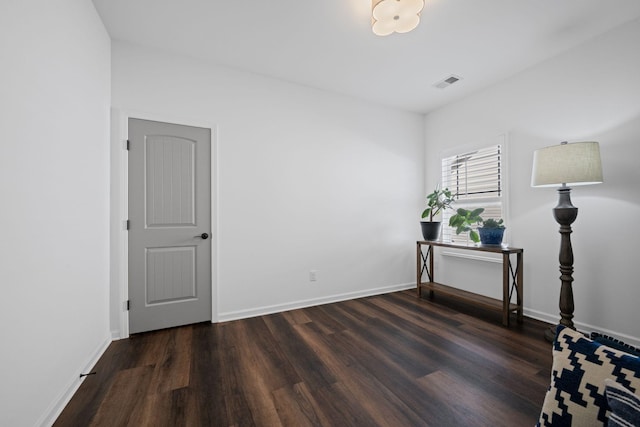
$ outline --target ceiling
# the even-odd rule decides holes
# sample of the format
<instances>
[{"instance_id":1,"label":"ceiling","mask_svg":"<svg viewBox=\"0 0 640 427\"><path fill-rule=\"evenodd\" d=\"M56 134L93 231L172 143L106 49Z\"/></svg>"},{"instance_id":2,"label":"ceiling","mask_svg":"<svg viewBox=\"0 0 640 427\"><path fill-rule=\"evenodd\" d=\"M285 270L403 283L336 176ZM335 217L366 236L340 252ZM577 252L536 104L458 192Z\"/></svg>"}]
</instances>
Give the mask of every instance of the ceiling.
<instances>
[{"instance_id":1,"label":"ceiling","mask_svg":"<svg viewBox=\"0 0 640 427\"><path fill-rule=\"evenodd\" d=\"M640 0L426 0L419 25L413 32L380 37L371 32L371 0L92 0L112 39L154 48L357 98L404 110L425 113L503 80L523 70L640 16ZM463 78L445 89L438 89L433 85L453 74Z\"/></svg>"}]
</instances>

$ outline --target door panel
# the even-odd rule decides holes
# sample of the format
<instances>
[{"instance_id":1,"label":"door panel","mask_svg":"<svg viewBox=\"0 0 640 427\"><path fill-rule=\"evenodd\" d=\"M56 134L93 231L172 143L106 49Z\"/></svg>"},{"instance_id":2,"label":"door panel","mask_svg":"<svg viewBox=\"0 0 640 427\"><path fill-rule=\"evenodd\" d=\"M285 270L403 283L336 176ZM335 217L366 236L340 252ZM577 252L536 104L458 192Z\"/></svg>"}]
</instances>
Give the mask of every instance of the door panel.
<instances>
[{"instance_id":1,"label":"door panel","mask_svg":"<svg viewBox=\"0 0 640 427\"><path fill-rule=\"evenodd\" d=\"M152 248L146 248L146 305L182 300L192 299L197 297L195 278L194 272L195 268L196 247Z\"/></svg>"},{"instance_id":2,"label":"door panel","mask_svg":"<svg viewBox=\"0 0 640 427\"><path fill-rule=\"evenodd\" d=\"M195 226L195 197L194 190L195 152L197 141L165 135L147 135L145 142L146 180L148 184L146 189L146 224L147 228L160 227Z\"/></svg>"},{"instance_id":3,"label":"door panel","mask_svg":"<svg viewBox=\"0 0 640 427\"><path fill-rule=\"evenodd\" d=\"M210 173L211 133L207 129L129 118L129 261L130 333L140 332L211 320L211 240L201 238L203 233L211 234L211 201Z\"/></svg>"}]
</instances>

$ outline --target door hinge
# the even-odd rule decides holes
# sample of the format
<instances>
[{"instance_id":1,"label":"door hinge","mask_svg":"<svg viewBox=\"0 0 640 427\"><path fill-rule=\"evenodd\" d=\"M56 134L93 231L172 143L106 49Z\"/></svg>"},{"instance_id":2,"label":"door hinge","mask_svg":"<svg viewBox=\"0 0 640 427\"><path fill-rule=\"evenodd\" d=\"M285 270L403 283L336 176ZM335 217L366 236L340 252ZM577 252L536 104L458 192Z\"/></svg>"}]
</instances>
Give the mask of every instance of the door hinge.
<instances>
[{"instance_id":1,"label":"door hinge","mask_svg":"<svg viewBox=\"0 0 640 427\"><path fill-rule=\"evenodd\" d=\"M130 300L127 300L126 303L126 310L129 311L130 309Z\"/></svg>"},{"instance_id":2,"label":"door hinge","mask_svg":"<svg viewBox=\"0 0 640 427\"><path fill-rule=\"evenodd\" d=\"M125 222L125 230L127 230L127 232L130 228L130 220L127 219Z\"/></svg>"},{"instance_id":3,"label":"door hinge","mask_svg":"<svg viewBox=\"0 0 640 427\"><path fill-rule=\"evenodd\" d=\"M130 149L130 140L127 139L125 145L125 150L129 151Z\"/></svg>"}]
</instances>

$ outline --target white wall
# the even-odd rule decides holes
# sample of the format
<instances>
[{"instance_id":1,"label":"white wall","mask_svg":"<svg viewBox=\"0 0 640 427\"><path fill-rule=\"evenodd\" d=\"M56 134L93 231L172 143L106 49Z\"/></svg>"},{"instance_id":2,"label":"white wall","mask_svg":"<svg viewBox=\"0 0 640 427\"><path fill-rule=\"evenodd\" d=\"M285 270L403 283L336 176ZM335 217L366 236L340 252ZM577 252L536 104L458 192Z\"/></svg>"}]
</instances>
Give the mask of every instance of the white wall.
<instances>
[{"instance_id":1,"label":"white wall","mask_svg":"<svg viewBox=\"0 0 640 427\"><path fill-rule=\"evenodd\" d=\"M530 188L532 154L535 149L568 141L600 141L605 183L595 186L575 187L572 192L572 203L579 208L578 218L573 226L575 321L578 328L612 333L631 342L640 343L640 311L636 308L640 297L640 285L635 264L637 243L640 237L637 221L640 216L640 170L637 166L640 150L640 54L637 43L640 38L640 20L625 25L497 85L426 116L426 164L427 188L431 188L439 179L439 154L453 147L473 143L507 132L509 137L510 165L510 244L525 248L525 305L527 314L554 322L558 320L559 277L558 258L560 235L551 211L558 201L555 189ZM443 257L440 261L441 279L486 293L496 292L499 285L499 267L483 265L477 262ZM496 270L498 280L477 280L479 270Z\"/></svg>"},{"instance_id":2,"label":"white wall","mask_svg":"<svg viewBox=\"0 0 640 427\"><path fill-rule=\"evenodd\" d=\"M113 106L118 112L137 111L183 122L211 123L217 126L218 160L218 232L217 307L220 321L305 305L413 286L414 243L419 236L418 214L423 198L423 116L400 112L305 87L119 43L113 43ZM111 318L118 320L122 306L116 295ZM318 282L309 282L309 270L318 270ZM119 269L114 259L113 272ZM120 148L121 140L112 143Z\"/></svg>"},{"instance_id":3,"label":"white wall","mask_svg":"<svg viewBox=\"0 0 640 427\"><path fill-rule=\"evenodd\" d=\"M28 426L49 424L79 384L79 375L110 342L108 319L108 251L109 171L108 150L110 87L110 40L91 2L86 0L64 0L52 2L47 0L16 1L10 0L0 4L0 51L3 57L0 72L0 113L1 121L0 184L2 233L0 239L0 280L2 291L0 302L0 378L0 426Z\"/></svg>"}]
</instances>

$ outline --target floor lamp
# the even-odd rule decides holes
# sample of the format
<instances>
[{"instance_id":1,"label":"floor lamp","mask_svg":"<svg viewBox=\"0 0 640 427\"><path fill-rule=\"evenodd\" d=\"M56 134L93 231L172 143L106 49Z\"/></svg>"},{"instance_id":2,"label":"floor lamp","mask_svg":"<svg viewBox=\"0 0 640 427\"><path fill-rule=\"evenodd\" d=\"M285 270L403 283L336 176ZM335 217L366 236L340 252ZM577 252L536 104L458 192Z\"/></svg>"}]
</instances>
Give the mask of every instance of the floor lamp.
<instances>
[{"instance_id":1,"label":"floor lamp","mask_svg":"<svg viewBox=\"0 0 640 427\"><path fill-rule=\"evenodd\" d=\"M559 255L561 288L559 305L561 318L559 323L575 330L573 319L574 306L572 284L573 265L574 261L570 237L572 232L571 225L577 217L578 209L572 205L570 198L570 186L603 183L599 146L597 142L580 142L572 143L562 142L561 144L540 149L534 152L531 185L535 187L558 187L559 200L558 204L553 210L554 217L560 226L561 242ZM549 342L555 339L556 325L545 332L545 337Z\"/></svg>"}]
</instances>

